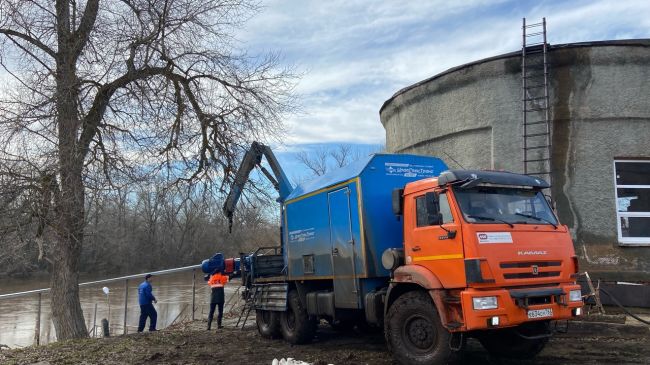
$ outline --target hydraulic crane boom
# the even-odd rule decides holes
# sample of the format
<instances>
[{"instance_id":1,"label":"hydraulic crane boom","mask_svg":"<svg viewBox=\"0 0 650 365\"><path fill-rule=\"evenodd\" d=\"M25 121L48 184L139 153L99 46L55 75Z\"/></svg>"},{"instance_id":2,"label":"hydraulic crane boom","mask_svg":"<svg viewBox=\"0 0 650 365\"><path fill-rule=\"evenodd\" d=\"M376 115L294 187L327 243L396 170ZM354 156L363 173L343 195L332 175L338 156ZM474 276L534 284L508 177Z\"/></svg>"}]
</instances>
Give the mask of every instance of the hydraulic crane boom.
<instances>
[{"instance_id":1,"label":"hydraulic crane boom","mask_svg":"<svg viewBox=\"0 0 650 365\"><path fill-rule=\"evenodd\" d=\"M249 178L251 172L257 165L262 172L271 182L275 189L279 193L278 202L283 203L285 199L291 192L293 188L286 175L277 160L271 149L267 146L257 142L253 142L250 148L246 153L243 158L223 207L223 212L229 220L229 227L232 228L232 221L235 208L239 200L244 187ZM273 173L272 175L265 167L261 166L262 157L265 157Z\"/></svg>"}]
</instances>

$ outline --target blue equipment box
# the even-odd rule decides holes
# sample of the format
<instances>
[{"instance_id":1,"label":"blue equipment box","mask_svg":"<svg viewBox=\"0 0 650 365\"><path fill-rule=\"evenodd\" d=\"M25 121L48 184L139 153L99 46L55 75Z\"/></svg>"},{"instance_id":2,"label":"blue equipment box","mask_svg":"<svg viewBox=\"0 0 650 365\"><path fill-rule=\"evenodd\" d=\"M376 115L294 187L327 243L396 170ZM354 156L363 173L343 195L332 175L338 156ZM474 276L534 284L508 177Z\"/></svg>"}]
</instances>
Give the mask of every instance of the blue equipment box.
<instances>
[{"instance_id":1,"label":"blue equipment box","mask_svg":"<svg viewBox=\"0 0 650 365\"><path fill-rule=\"evenodd\" d=\"M364 284L357 279L389 277L389 272L381 266L381 255L387 248L401 248L403 243L403 225L392 212L392 190L402 188L409 182L437 176L448 168L442 160L434 157L400 154L374 154L348 166L305 183L295 188L285 200L283 222L285 260L288 280L334 279L336 291L367 291L357 286ZM355 309L359 303L338 303L338 299L346 296L336 295L338 305Z\"/></svg>"}]
</instances>

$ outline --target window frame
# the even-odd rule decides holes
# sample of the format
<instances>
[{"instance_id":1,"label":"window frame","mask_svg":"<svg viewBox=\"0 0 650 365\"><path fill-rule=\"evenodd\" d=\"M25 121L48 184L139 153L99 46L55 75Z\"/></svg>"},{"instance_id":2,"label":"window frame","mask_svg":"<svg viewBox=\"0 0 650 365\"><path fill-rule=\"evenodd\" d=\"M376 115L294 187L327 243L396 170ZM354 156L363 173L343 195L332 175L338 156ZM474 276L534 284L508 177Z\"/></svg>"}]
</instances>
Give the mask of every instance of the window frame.
<instances>
[{"instance_id":1,"label":"window frame","mask_svg":"<svg viewBox=\"0 0 650 365\"><path fill-rule=\"evenodd\" d=\"M441 208L440 210L443 217L443 220L442 225L455 223L455 221L452 207L448 196L446 191L442 191L438 193L439 199L439 205ZM444 194L444 199L446 203L446 205L449 209L449 216L451 219L451 221L444 221L445 215L442 211L442 201L439 196L443 196Z\"/></svg>"},{"instance_id":2,"label":"window frame","mask_svg":"<svg viewBox=\"0 0 650 365\"><path fill-rule=\"evenodd\" d=\"M449 216L451 219L451 221L447 222L444 221L444 213L443 216L443 220L442 224L438 225L428 225L430 224L419 225L419 217L420 219L418 208L418 200L421 199L426 208L425 194L414 196L415 222L415 229L430 227L436 227L441 226L447 224L453 224L455 221L452 207L449 201L449 199L445 192L440 191L436 191L436 192L440 198L440 195L445 195L446 204L449 209ZM440 199L439 202L440 205Z\"/></svg>"},{"instance_id":3,"label":"window frame","mask_svg":"<svg viewBox=\"0 0 650 365\"><path fill-rule=\"evenodd\" d=\"M644 163L650 165L650 160L638 159L614 159L612 163L613 169L615 204L616 218L617 234L618 244L621 246L650 246L650 237L623 237L621 223L621 218L626 217L639 217L650 218L650 211L646 212L623 212L619 211L619 205L618 188L626 189L624 188L633 189L650 189L650 185L618 185L616 164L617 162L624 163Z\"/></svg>"},{"instance_id":4,"label":"window frame","mask_svg":"<svg viewBox=\"0 0 650 365\"><path fill-rule=\"evenodd\" d=\"M424 195L419 195L414 197L415 221L415 229L420 228L431 227L431 225L426 224L422 225L418 224L420 223L420 212L418 209L418 203L421 199L423 207L426 207L425 199L425 195L423 194ZM426 222L426 215L425 218L425 224Z\"/></svg>"},{"instance_id":5,"label":"window frame","mask_svg":"<svg viewBox=\"0 0 650 365\"><path fill-rule=\"evenodd\" d=\"M526 224L549 225L547 226L557 225L561 225L559 218L553 208L544 195L542 189L532 188L525 188L525 189L507 186L490 186L490 187L511 189L512 190L521 190L535 192L534 198L528 198L533 200L537 199L537 194L542 194L538 201L543 205L544 209L548 208L547 212L553 219L552 223L543 221L533 222L529 222ZM463 221L469 224L494 224L500 222L480 220L477 219L473 220L468 219L466 213L458 196L456 196L456 203L458 207L459 215ZM520 223L513 222L510 224L518 224ZM534 205L535 201L531 203Z\"/></svg>"}]
</instances>

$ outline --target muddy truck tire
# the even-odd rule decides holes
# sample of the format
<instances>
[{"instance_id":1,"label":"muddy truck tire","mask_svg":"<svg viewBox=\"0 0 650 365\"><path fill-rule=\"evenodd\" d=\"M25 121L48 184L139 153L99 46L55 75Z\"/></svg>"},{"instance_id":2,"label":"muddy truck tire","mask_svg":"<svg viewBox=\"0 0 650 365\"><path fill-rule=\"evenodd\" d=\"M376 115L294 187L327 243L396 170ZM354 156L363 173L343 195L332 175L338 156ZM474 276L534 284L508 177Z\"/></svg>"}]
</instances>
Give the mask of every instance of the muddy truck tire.
<instances>
[{"instance_id":1,"label":"muddy truck tire","mask_svg":"<svg viewBox=\"0 0 650 365\"><path fill-rule=\"evenodd\" d=\"M283 338L288 342L292 344L302 344L310 342L313 338L316 330L317 325L316 321L310 318L306 310L301 303L297 290L293 290L288 293L287 310L280 315L280 325Z\"/></svg>"},{"instance_id":2,"label":"muddy truck tire","mask_svg":"<svg viewBox=\"0 0 650 365\"><path fill-rule=\"evenodd\" d=\"M524 324L514 328L506 329L495 331L488 331L476 337L482 345L492 356L500 358L523 359L530 359L534 357L543 350L550 337L531 339L522 338L519 334L529 337L536 336L541 336L550 333L547 321L541 322L533 322Z\"/></svg>"},{"instance_id":3,"label":"muddy truck tire","mask_svg":"<svg viewBox=\"0 0 650 365\"><path fill-rule=\"evenodd\" d=\"M260 310L256 310L256 322L258 329L259 334L264 338L273 339L280 338L281 334L280 323L280 317L279 313L272 311Z\"/></svg>"},{"instance_id":4,"label":"muddy truck tire","mask_svg":"<svg viewBox=\"0 0 650 365\"><path fill-rule=\"evenodd\" d=\"M449 346L450 334L443 326L430 296L425 291L413 291L400 296L391 306L388 311L385 322L385 334L388 348L397 362L401 364L425 365L446 364L451 355L451 350Z\"/></svg>"}]
</instances>

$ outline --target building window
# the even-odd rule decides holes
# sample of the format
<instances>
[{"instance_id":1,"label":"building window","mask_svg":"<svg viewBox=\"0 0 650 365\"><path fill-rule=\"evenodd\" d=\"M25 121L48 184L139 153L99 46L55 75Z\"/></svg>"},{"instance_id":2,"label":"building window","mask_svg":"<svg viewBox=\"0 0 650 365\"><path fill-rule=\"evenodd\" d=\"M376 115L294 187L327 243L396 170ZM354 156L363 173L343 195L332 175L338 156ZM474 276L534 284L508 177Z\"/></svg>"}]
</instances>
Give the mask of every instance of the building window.
<instances>
[{"instance_id":1,"label":"building window","mask_svg":"<svg viewBox=\"0 0 650 365\"><path fill-rule=\"evenodd\" d=\"M616 188L616 200L617 216L618 238L619 243L623 245L650 245L650 160L614 160Z\"/></svg>"}]
</instances>

